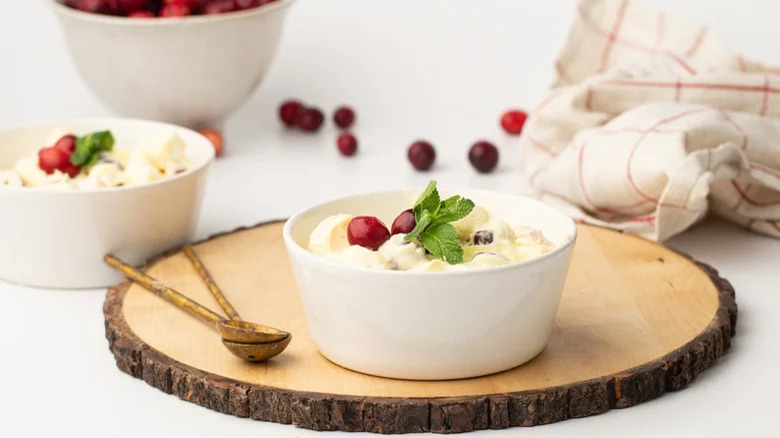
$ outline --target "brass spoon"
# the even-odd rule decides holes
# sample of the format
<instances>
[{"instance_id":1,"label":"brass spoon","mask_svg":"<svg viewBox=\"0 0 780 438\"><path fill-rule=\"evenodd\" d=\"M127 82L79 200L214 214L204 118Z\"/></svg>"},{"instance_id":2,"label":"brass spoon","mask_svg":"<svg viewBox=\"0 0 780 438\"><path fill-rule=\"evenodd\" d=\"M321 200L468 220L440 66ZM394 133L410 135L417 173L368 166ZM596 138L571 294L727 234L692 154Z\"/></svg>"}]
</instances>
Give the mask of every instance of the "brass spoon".
<instances>
[{"instance_id":1,"label":"brass spoon","mask_svg":"<svg viewBox=\"0 0 780 438\"><path fill-rule=\"evenodd\" d=\"M194 316L215 327L222 333L219 327L228 322L219 315L176 291L160 281L134 268L111 255L106 255L104 259L108 265L113 267L146 289ZM241 359L252 362L260 362L271 358L281 353L287 346L292 338L290 334L280 340L269 342L246 343L240 341L254 337L262 338L261 334L266 336L269 334L255 331L251 322L243 326L229 326L224 332L222 341L226 348L235 356Z\"/></svg>"},{"instance_id":2,"label":"brass spoon","mask_svg":"<svg viewBox=\"0 0 780 438\"><path fill-rule=\"evenodd\" d=\"M230 320L221 322L217 327L223 338L242 343L255 343L278 342L291 335L290 333L270 327L249 322L243 321L238 313L228 300L196 253L192 247L188 245L183 245L182 250L204 282L211 293L220 306L228 316Z\"/></svg>"}]
</instances>

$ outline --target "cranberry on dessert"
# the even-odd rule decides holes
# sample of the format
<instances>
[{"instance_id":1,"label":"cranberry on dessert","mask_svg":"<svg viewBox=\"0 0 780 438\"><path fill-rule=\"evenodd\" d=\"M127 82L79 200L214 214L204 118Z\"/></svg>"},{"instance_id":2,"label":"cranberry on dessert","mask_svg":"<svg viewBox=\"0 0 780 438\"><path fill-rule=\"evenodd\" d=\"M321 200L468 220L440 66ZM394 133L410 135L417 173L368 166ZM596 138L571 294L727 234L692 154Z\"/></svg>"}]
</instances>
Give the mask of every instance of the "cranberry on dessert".
<instances>
[{"instance_id":1,"label":"cranberry on dessert","mask_svg":"<svg viewBox=\"0 0 780 438\"><path fill-rule=\"evenodd\" d=\"M342 106L337 108L334 114L333 118L334 122L338 127L342 129L346 129L350 127L354 122L356 117L354 111L350 108L346 106Z\"/></svg>"},{"instance_id":2,"label":"cranberry on dessert","mask_svg":"<svg viewBox=\"0 0 780 438\"><path fill-rule=\"evenodd\" d=\"M233 0L235 10L244 10L258 7L262 4L261 0Z\"/></svg>"},{"instance_id":3,"label":"cranberry on dessert","mask_svg":"<svg viewBox=\"0 0 780 438\"><path fill-rule=\"evenodd\" d=\"M488 245L493 243L494 237L493 232L489 230L479 230L474 233L472 239L474 245Z\"/></svg>"},{"instance_id":4,"label":"cranberry on dessert","mask_svg":"<svg viewBox=\"0 0 780 438\"><path fill-rule=\"evenodd\" d=\"M75 150L77 137L74 135L65 135L56 142L53 147L61 150L67 154L71 154Z\"/></svg>"},{"instance_id":5,"label":"cranberry on dessert","mask_svg":"<svg viewBox=\"0 0 780 438\"><path fill-rule=\"evenodd\" d=\"M178 4L186 6L190 11L195 11L206 1L200 0L163 0L164 5L169 5Z\"/></svg>"},{"instance_id":6,"label":"cranberry on dessert","mask_svg":"<svg viewBox=\"0 0 780 438\"><path fill-rule=\"evenodd\" d=\"M347 230L347 237L350 245L358 245L372 250L376 250L385 242L390 238L390 233L385 225L378 218L371 216L357 216L352 219L348 225Z\"/></svg>"},{"instance_id":7,"label":"cranberry on dessert","mask_svg":"<svg viewBox=\"0 0 780 438\"><path fill-rule=\"evenodd\" d=\"M358 143L356 138L350 132L346 132L339 135L337 139L337 145L339 150L342 155L347 156L351 156L355 154L358 147Z\"/></svg>"},{"instance_id":8,"label":"cranberry on dessert","mask_svg":"<svg viewBox=\"0 0 780 438\"><path fill-rule=\"evenodd\" d=\"M235 5L233 0L218 0L216 1L211 1L204 5L201 9L201 13L204 15L220 14L235 11Z\"/></svg>"},{"instance_id":9,"label":"cranberry on dessert","mask_svg":"<svg viewBox=\"0 0 780 438\"><path fill-rule=\"evenodd\" d=\"M115 13L114 7L112 2L108 0L82 0L78 2L77 8L82 11L91 13L104 14L111 14Z\"/></svg>"},{"instance_id":10,"label":"cranberry on dessert","mask_svg":"<svg viewBox=\"0 0 780 438\"><path fill-rule=\"evenodd\" d=\"M128 13L128 18L155 18L156 16L153 12L145 10L141 10L143 11L136 11L129 14Z\"/></svg>"},{"instance_id":11,"label":"cranberry on dessert","mask_svg":"<svg viewBox=\"0 0 780 438\"><path fill-rule=\"evenodd\" d=\"M416 222L414 214L412 209L407 209L397 216L392 224L391 229L391 235L400 234L407 234L413 230L416 226Z\"/></svg>"},{"instance_id":12,"label":"cranberry on dessert","mask_svg":"<svg viewBox=\"0 0 780 438\"><path fill-rule=\"evenodd\" d=\"M472 146L468 154L469 160L473 167L481 173L487 173L492 171L498 163L499 155L498 149L492 144L486 141L479 141Z\"/></svg>"},{"instance_id":13,"label":"cranberry on dessert","mask_svg":"<svg viewBox=\"0 0 780 438\"><path fill-rule=\"evenodd\" d=\"M282 104L279 108L279 116L282 122L287 126L292 127L296 125L296 121L301 114L304 109L304 105L300 101L292 99L289 99L282 103Z\"/></svg>"},{"instance_id":14,"label":"cranberry on dessert","mask_svg":"<svg viewBox=\"0 0 780 438\"><path fill-rule=\"evenodd\" d=\"M307 108L300 113L296 120L296 125L301 129L308 132L316 132L320 128L322 124L324 119L324 115L319 109L315 108Z\"/></svg>"},{"instance_id":15,"label":"cranberry on dessert","mask_svg":"<svg viewBox=\"0 0 780 438\"><path fill-rule=\"evenodd\" d=\"M116 8L116 13L123 15L129 15L135 12L141 11L146 9L148 1L146 0L113 0Z\"/></svg>"},{"instance_id":16,"label":"cranberry on dessert","mask_svg":"<svg viewBox=\"0 0 780 438\"><path fill-rule=\"evenodd\" d=\"M163 6L159 13L159 17L183 17L187 16L192 15L192 11L186 4L182 3L170 3Z\"/></svg>"},{"instance_id":17,"label":"cranberry on dessert","mask_svg":"<svg viewBox=\"0 0 780 438\"><path fill-rule=\"evenodd\" d=\"M62 150L55 147L48 147L40 150L38 154L38 164L41 169L48 174L51 174L58 170L65 172L67 170L74 166L70 162L70 154Z\"/></svg>"},{"instance_id":18,"label":"cranberry on dessert","mask_svg":"<svg viewBox=\"0 0 780 438\"><path fill-rule=\"evenodd\" d=\"M521 133L524 125L527 118L527 114L523 111L519 110L511 110L504 113L500 121L501 125L506 132L510 134L517 135Z\"/></svg>"},{"instance_id":19,"label":"cranberry on dessert","mask_svg":"<svg viewBox=\"0 0 780 438\"><path fill-rule=\"evenodd\" d=\"M408 148L407 155L409 161L415 169L423 171L430 169L434 162L436 155L435 150L429 142L420 140L415 142Z\"/></svg>"},{"instance_id":20,"label":"cranberry on dessert","mask_svg":"<svg viewBox=\"0 0 780 438\"><path fill-rule=\"evenodd\" d=\"M212 144L215 150L216 156L221 156L224 151L224 141L222 136L219 131L209 128L199 130L199 133L207 138Z\"/></svg>"}]
</instances>

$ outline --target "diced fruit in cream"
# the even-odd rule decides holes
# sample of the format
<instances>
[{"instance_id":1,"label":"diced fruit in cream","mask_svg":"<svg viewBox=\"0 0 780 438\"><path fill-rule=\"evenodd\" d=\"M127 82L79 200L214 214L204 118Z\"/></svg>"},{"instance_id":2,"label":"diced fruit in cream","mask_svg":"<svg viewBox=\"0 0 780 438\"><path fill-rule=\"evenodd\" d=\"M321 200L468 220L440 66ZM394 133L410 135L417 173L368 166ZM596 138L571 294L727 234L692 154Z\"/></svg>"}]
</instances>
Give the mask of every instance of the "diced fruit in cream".
<instances>
[{"instance_id":1,"label":"diced fruit in cream","mask_svg":"<svg viewBox=\"0 0 780 438\"><path fill-rule=\"evenodd\" d=\"M25 187L42 187L69 190L105 188L136 185L148 183L180 173L191 167L191 162L187 154L186 145L182 138L174 134L143 143L129 151L114 147L114 139L109 130L91 133L78 137L65 130L59 129L53 132L49 139L50 146L43 147L36 154L19 159L11 170L0 170L0 175L4 175L0 185L21 185Z\"/></svg>"},{"instance_id":2,"label":"diced fruit in cream","mask_svg":"<svg viewBox=\"0 0 780 438\"><path fill-rule=\"evenodd\" d=\"M469 240L474 232L482 225L487 223L490 217L487 211L483 208L479 206L475 206L469 214L465 217L452 223L458 233L458 237L462 240Z\"/></svg>"},{"instance_id":3,"label":"diced fruit in cream","mask_svg":"<svg viewBox=\"0 0 780 438\"><path fill-rule=\"evenodd\" d=\"M425 251L422 247L414 243L405 241L403 234L395 234L378 249L378 253L389 263L391 269L400 270L409 270L428 261Z\"/></svg>"},{"instance_id":4,"label":"diced fruit in cream","mask_svg":"<svg viewBox=\"0 0 780 438\"><path fill-rule=\"evenodd\" d=\"M310 251L316 254L321 255L332 253L337 253L346 248L350 245L347 238L347 228L354 216L343 214L339 214L331 216L320 222L310 236L308 246Z\"/></svg>"}]
</instances>

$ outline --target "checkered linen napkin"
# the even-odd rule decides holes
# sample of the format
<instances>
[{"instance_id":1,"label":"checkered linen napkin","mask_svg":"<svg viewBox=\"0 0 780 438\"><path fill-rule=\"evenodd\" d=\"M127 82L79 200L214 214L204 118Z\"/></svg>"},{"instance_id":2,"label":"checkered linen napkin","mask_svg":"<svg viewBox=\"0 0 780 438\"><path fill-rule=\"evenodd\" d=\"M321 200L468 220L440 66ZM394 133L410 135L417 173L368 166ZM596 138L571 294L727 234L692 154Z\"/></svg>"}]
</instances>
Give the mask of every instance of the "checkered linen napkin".
<instances>
[{"instance_id":1,"label":"checkered linen napkin","mask_svg":"<svg viewBox=\"0 0 780 438\"><path fill-rule=\"evenodd\" d=\"M525 175L542 200L560 207L578 220L633 232L658 240L665 240L703 219L708 210L756 231L780 238L780 70L750 62L726 49L706 28L626 0L585 0L579 3L578 16L556 63L557 76L551 93L530 116L521 139Z\"/></svg>"}]
</instances>

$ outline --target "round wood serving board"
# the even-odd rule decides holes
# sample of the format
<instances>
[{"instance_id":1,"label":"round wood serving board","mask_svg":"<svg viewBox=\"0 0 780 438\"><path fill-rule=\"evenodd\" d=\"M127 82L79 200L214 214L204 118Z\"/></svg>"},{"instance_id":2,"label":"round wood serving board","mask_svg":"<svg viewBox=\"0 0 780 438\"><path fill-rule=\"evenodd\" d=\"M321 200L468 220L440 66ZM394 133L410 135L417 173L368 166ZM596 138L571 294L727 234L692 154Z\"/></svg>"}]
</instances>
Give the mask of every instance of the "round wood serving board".
<instances>
[{"instance_id":1,"label":"round wood serving board","mask_svg":"<svg viewBox=\"0 0 780 438\"><path fill-rule=\"evenodd\" d=\"M545 350L530 363L502 373L474 379L430 382L403 381L369 376L341 368L320 356L311 340L281 236L282 222L273 222L216 236L194 246L205 264L244 318L293 332L293 340L285 353L261 365L242 362L225 350L216 331L129 281L109 289L104 308L108 341L120 369L168 393L220 412L319 430L365 431L382 433L433 432L462 432L480 429L536 425L601 413L613 408L628 407L657 397L666 391L683 388L729 349L737 318L733 288L711 268L654 242L606 229L581 225L553 336ZM220 309L182 253L172 251L147 265L149 273L216 311Z\"/></svg>"}]
</instances>

